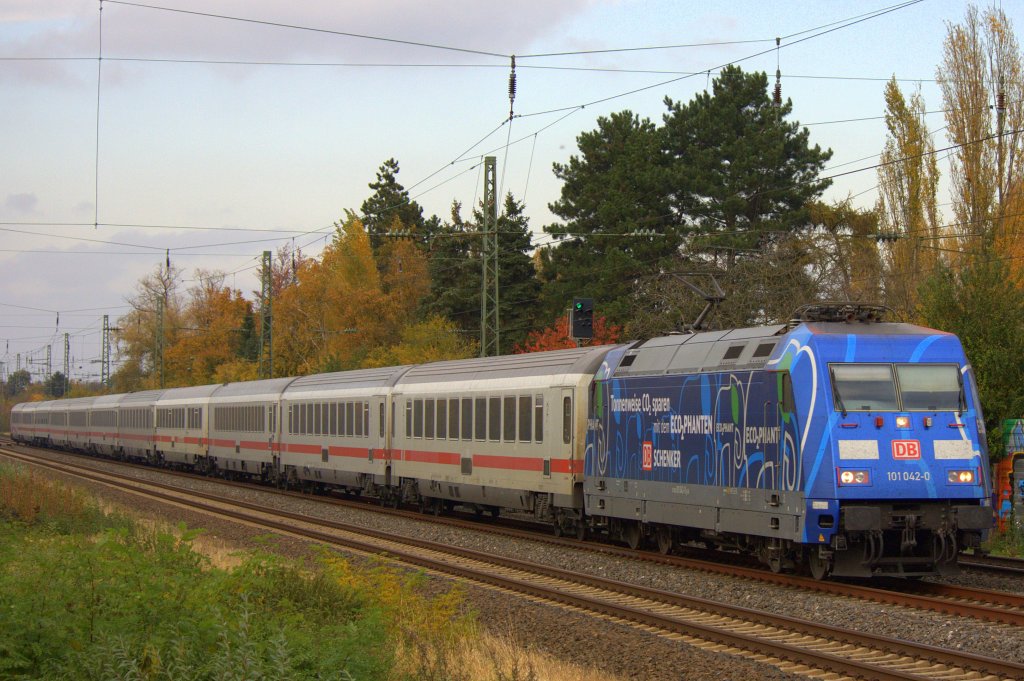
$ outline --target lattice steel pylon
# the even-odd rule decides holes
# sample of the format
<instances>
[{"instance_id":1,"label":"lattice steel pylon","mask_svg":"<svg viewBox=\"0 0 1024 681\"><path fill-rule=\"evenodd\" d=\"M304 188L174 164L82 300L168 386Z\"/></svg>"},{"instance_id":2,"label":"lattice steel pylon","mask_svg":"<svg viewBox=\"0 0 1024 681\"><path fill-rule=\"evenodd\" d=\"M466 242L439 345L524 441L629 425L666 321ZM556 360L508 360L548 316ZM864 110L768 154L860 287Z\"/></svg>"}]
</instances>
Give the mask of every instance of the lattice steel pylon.
<instances>
[{"instance_id":1,"label":"lattice steel pylon","mask_svg":"<svg viewBox=\"0 0 1024 681\"><path fill-rule=\"evenodd\" d=\"M110 384L110 336L109 315L103 315L102 341L101 356L101 385L107 389Z\"/></svg>"},{"instance_id":2,"label":"lattice steel pylon","mask_svg":"<svg viewBox=\"0 0 1024 681\"><path fill-rule=\"evenodd\" d=\"M259 356L259 377L264 379L273 378L272 325L272 251L264 251L262 258L262 268L261 303L260 318L261 322Z\"/></svg>"},{"instance_id":3,"label":"lattice steel pylon","mask_svg":"<svg viewBox=\"0 0 1024 681\"><path fill-rule=\"evenodd\" d=\"M70 350L69 333L65 332L64 335L64 361L63 372L65 385L64 386L63 396L66 397L70 387Z\"/></svg>"},{"instance_id":4,"label":"lattice steel pylon","mask_svg":"<svg viewBox=\"0 0 1024 681\"><path fill-rule=\"evenodd\" d=\"M155 359L158 364L159 386L163 390L165 381L164 370L164 312L165 302L163 297L157 297L157 315L156 326L155 349Z\"/></svg>"},{"instance_id":5,"label":"lattice steel pylon","mask_svg":"<svg viewBox=\"0 0 1024 681\"><path fill-rule=\"evenodd\" d=\"M496 157L487 156L484 163L484 180L482 240L482 274L480 357L495 356L499 354L499 306L498 239L496 181Z\"/></svg>"}]
</instances>

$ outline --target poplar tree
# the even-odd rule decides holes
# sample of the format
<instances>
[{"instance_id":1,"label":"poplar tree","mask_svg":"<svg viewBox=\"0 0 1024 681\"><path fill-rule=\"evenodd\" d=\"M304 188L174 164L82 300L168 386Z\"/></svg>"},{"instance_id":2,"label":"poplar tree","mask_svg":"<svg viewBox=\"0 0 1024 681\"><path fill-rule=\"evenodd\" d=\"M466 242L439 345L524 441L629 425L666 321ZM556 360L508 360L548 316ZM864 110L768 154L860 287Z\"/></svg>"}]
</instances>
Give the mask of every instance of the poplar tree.
<instances>
[{"instance_id":1,"label":"poplar tree","mask_svg":"<svg viewBox=\"0 0 1024 681\"><path fill-rule=\"evenodd\" d=\"M949 24L942 62L936 73L942 93L949 139L956 147L950 156L953 209L960 246L968 256L987 250L1001 237L1001 233L1017 227L1003 224L1010 194L1020 184L1024 159L1024 61L1010 21L1001 8L991 7L982 13L972 4L961 24Z\"/></svg>"},{"instance_id":2,"label":"poplar tree","mask_svg":"<svg viewBox=\"0 0 1024 681\"><path fill-rule=\"evenodd\" d=\"M926 106L919 90L913 93L908 102L894 76L885 87L887 137L878 168L879 194L877 210L884 267L883 274L885 302L908 321L919 319L919 288L934 270L942 244L943 234L937 211L937 195L939 172L933 144L924 117Z\"/></svg>"}]
</instances>

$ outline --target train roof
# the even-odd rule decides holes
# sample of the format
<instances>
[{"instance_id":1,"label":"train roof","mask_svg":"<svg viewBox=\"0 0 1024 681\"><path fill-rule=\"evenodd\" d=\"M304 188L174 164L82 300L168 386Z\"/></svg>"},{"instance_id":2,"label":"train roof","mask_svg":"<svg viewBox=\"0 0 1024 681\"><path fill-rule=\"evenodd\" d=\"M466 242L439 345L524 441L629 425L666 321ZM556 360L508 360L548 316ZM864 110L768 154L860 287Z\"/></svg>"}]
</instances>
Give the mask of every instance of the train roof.
<instances>
[{"instance_id":1,"label":"train roof","mask_svg":"<svg viewBox=\"0 0 1024 681\"><path fill-rule=\"evenodd\" d=\"M392 387L411 366L405 366L379 368L317 374L297 378L288 385L284 392L287 398L296 399L305 394L310 393L314 394L331 391L362 390Z\"/></svg>"},{"instance_id":2,"label":"train roof","mask_svg":"<svg viewBox=\"0 0 1024 681\"><path fill-rule=\"evenodd\" d=\"M220 384L210 384L212 385L192 386L168 389L163 392L159 399L159 403L210 397L217 390L223 386Z\"/></svg>"},{"instance_id":3,"label":"train roof","mask_svg":"<svg viewBox=\"0 0 1024 681\"><path fill-rule=\"evenodd\" d=\"M105 408L112 408L118 406L122 400L127 394L122 393L120 394L116 394L104 395L96 397L92 405L92 409Z\"/></svg>"},{"instance_id":4,"label":"train roof","mask_svg":"<svg viewBox=\"0 0 1024 681\"><path fill-rule=\"evenodd\" d=\"M265 397L270 396L279 397L292 381L297 380L293 377L283 377L262 380L226 383L218 387L210 397L214 400L220 400L224 398L251 397Z\"/></svg>"},{"instance_id":5,"label":"train roof","mask_svg":"<svg viewBox=\"0 0 1024 681\"><path fill-rule=\"evenodd\" d=\"M806 322L802 325L811 333L815 335L851 335L918 336L942 335L953 336L950 333L912 324L900 322Z\"/></svg>"},{"instance_id":6,"label":"train roof","mask_svg":"<svg viewBox=\"0 0 1024 681\"><path fill-rule=\"evenodd\" d=\"M157 389L124 394L118 405L122 407L131 406L136 406L140 404L152 404L156 402L166 390Z\"/></svg>"},{"instance_id":7,"label":"train roof","mask_svg":"<svg viewBox=\"0 0 1024 681\"><path fill-rule=\"evenodd\" d=\"M397 386L418 384L487 381L586 374L594 374L609 351L620 346L605 345L599 346L471 359L443 361L413 366L397 381Z\"/></svg>"},{"instance_id":8,"label":"train roof","mask_svg":"<svg viewBox=\"0 0 1024 681\"><path fill-rule=\"evenodd\" d=\"M86 409L90 408L97 398L94 396L90 396L86 397L72 398L64 400L61 400L55 403L58 408L70 410L75 409Z\"/></svg>"},{"instance_id":9,"label":"train roof","mask_svg":"<svg viewBox=\"0 0 1024 681\"><path fill-rule=\"evenodd\" d=\"M787 325L766 326L671 335L652 339L634 344L623 356L613 374L617 377L721 370L762 366L767 362L781 337L787 330Z\"/></svg>"}]
</instances>

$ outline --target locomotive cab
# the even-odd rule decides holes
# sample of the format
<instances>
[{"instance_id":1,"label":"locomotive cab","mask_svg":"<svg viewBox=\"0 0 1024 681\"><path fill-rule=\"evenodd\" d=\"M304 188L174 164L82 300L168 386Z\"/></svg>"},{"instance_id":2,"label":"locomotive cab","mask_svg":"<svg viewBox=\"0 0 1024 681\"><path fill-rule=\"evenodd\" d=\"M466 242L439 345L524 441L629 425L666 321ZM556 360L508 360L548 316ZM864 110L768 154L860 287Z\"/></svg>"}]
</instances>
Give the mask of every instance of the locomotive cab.
<instances>
[{"instance_id":1,"label":"locomotive cab","mask_svg":"<svg viewBox=\"0 0 1024 681\"><path fill-rule=\"evenodd\" d=\"M811 567L817 577L826 574L863 577L878 575L920 576L955 572L957 554L964 549L979 546L992 521L984 427L972 374L958 339L953 335L907 324L830 322L806 324L796 331L814 361L793 362L794 380L804 391L809 431L804 451L808 505L826 503L833 512L833 527L807 527Z\"/></svg>"}]
</instances>

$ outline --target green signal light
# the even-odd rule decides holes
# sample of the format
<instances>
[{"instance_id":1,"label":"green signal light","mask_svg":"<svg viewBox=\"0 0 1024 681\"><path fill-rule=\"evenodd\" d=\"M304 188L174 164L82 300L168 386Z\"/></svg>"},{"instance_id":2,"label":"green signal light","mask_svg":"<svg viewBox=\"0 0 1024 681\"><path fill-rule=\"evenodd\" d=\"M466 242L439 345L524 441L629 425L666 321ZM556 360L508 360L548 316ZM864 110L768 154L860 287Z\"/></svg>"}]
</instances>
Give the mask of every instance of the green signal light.
<instances>
[{"instance_id":1,"label":"green signal light","mask_svg":"<svg viewBox=\"0 0 1024 681\"><path fill-rule=\"evenodd\" d=\"M583 304L579 302L577 302L575 306L576 310L582 310L583 306Z\"/></svg>"}]
</instances>

